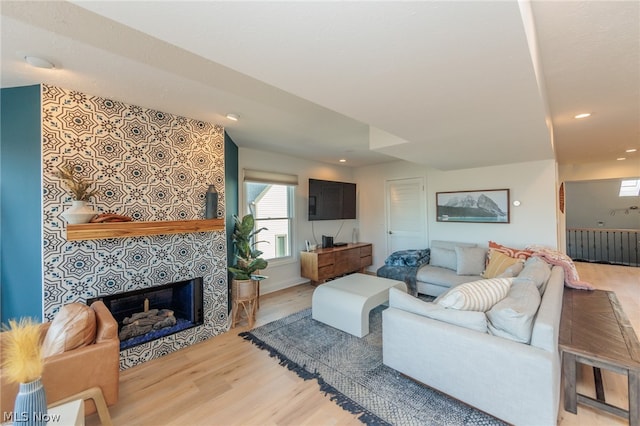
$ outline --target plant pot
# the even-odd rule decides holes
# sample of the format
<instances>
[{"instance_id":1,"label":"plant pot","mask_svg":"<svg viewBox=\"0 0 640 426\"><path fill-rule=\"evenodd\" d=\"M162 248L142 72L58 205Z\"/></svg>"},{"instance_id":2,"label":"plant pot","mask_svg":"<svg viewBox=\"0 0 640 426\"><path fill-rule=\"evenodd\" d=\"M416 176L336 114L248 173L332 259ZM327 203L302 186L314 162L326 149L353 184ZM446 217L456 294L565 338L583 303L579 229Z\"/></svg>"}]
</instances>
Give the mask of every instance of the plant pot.
<instances>
[{"instance_id":1,"label":"plant pot","mask_svg":"<svg viewBox=\"0 0 640 426\"><path fill-rule=\"evenodd\" d=\"M232 328L238 322L242 315L242 310L245 313L249 326L252 327L255 321L255 316L257 308L258 298L258 288L259 282L254 280L234 280L232 282Z\"/></svg>"},{"instance_id":2,"label":"plant pot","mask_svg":"<svg viewBox=\"0 0 640 426\"><path fill-rule=\"evenodd\" d=\"M74 200L71 207L64 211L61 215L67 223L72 224L77 224L88 223L91 219L96 213L92 208L87 205L86 201L80 201Z\"/></svg>"},{"instance_id":3,"label":"plant pot","mask_svg":"<svg viewBox=\"0 0 640 426\"><path fill-rule=\"evenodd\" d=\"M13 425L28 426L47 426L47 407L45 391L42 382L41 377L31 382L19 384L19 390L15 402L13 416Z\"/></svg>"}]
</instances>

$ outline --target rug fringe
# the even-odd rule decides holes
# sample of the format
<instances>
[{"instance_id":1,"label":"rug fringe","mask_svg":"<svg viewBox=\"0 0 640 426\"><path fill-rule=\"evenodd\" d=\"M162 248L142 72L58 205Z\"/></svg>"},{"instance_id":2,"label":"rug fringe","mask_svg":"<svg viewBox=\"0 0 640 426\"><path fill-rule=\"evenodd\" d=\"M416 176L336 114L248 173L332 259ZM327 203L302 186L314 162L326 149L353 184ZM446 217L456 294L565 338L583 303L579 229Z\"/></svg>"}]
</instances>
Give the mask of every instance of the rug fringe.
<instances>
[{"instance_id":1,"label":"rug fringe","mask_svg":"<svg viewBox=\"0 0 640 426\"><path fill-rule=\"evenodd\" d=\"M318 372L311 373L306 368L306 366L302 366L286 357L277 350L254 335L249 332L241 332L239 336L255 345L260 349L268 351L270 357L278 358L279 364L294 372L301 378L305 380L315 379L318 383L321 391L326 395L331 395L330 400L335 402L338 406L353 414L359 414L358 419L363 423L369 425L391 426L391 424L385 421L373 413L370 412L356 402L339 391L323 379Z\"/></svg>"}]
</instances>

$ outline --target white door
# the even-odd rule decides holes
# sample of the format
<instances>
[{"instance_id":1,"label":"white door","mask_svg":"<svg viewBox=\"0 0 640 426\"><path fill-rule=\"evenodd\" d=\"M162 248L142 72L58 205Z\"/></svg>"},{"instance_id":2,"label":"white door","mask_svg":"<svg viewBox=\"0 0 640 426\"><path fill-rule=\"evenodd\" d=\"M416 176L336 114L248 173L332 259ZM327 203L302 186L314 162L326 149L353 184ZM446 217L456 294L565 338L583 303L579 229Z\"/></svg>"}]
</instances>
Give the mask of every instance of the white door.
<instances>
[{"instance_id":1,"label":"white door","mask_svg":"<svg viewBox=\"0 0 640 426\"><path fill-rule=\"evenodd\" d=\"M426 197L424 177L411 178L386 181L386 207L387 229L387 255L399 250L414 249L421 249L427 247L426 225L427 221L426 212Z\"/></svg>"}]
</instances>

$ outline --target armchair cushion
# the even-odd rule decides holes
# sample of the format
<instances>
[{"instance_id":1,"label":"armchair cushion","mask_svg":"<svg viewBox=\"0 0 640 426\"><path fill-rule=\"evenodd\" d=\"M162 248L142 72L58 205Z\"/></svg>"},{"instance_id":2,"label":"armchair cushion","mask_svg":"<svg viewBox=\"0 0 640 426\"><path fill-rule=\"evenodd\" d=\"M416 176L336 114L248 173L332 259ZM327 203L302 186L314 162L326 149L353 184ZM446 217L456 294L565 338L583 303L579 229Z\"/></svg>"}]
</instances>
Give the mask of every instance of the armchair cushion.
<instances>
[{"instance_id":1,"label":"armchair cushion","mask_svg":"<svg viewBox=\"0 0 640 426\"><path fill-rule=\"evenodd\" d=\"M91 344L95 341L96 333L96 319L94 310L85 304L77 303L72 303L63 306L53 320L45 336L43 344L43 357L47 357L85 346Z\"/></svg>"}]
</instances>

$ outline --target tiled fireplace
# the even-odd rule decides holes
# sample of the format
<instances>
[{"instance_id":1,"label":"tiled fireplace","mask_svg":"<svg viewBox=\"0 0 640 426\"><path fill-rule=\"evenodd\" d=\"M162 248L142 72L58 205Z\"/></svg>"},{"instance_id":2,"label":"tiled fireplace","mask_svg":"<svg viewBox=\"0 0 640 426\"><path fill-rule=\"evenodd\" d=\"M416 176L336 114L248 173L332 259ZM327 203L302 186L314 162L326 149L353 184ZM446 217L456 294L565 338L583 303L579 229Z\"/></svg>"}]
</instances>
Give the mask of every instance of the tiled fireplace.
<instances>
[{"instance_id":1,"label":"tiled fireplace","mask_svg":"<svg viewBox=\"0 0 640 426\"><path fill-rule=\"evenodd\" d=\"M60 179L53 175L60 165L70 162L86 178L93 181L102 194L89 203L99 212L112 212L133 217L135 221L157 221L203 219L205 194L209 184L214 184L219 194L218 217L224 217L224 129L220 126L74 91L42 85L43 231L43 302L45 319L50 321L64 304L133 291L196 279L202 279L202 323L157 339L121 350L121 368L124 369L204 340L227 330L227 306L226 237L223 231L72 241L66 239L66 225L60 214L72 204L69 193Z\"/></svg>"}]
</instances>

